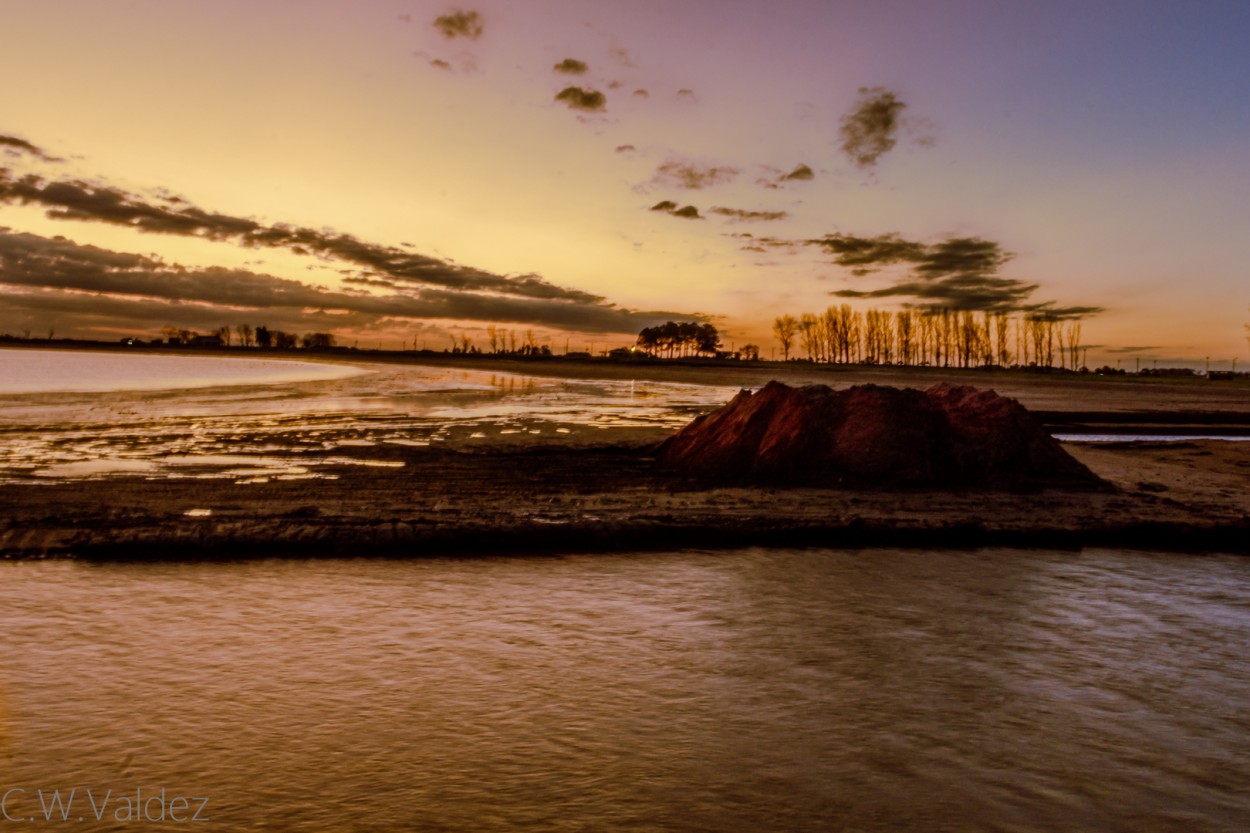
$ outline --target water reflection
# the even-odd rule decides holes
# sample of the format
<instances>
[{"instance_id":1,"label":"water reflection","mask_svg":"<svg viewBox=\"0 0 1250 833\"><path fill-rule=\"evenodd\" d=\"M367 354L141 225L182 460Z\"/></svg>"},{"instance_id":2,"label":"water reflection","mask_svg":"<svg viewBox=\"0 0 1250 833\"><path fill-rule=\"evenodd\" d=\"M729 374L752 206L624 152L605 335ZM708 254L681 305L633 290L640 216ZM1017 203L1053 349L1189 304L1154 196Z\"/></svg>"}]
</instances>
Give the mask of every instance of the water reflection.
<instances>
[{"instance_id":1,"label":"water reflection","mask_svg":"<svg viewBox=\"0 0 1250 833\"><path fill-rule=\"evenodd\" d=\"M164 785L214 796L219 829L522 830L1236 830L1250 821L1244 704L1250 695L1250 561L1120 553L749 551L733 553L408 562L279 562L88 567L57 563L4 564L0 682L12 703L5 777L23 784Z\"/></svg>"},{"instance_id":2,"label":"water reflection","mask_svg":"<svg viewBox=\"0 0 1250 833\"><path fill-rule=\"evenodd\" d=\"M175 391L49 394L6 397L0 404L0 481L61 479L132 474L154 477L223 476L233 467L256 469L235 475L241 483L258 476L320 477L332 475L318 470L337 465L369 465L385 460L386 447L424 448L454 440L490 441L522 435L554 438L609 427L676 428L698 413L727 400L734 391L697 385L549 379L479 371L382 365L368 375L296 384Z\"/></svg>"}]
</instances>

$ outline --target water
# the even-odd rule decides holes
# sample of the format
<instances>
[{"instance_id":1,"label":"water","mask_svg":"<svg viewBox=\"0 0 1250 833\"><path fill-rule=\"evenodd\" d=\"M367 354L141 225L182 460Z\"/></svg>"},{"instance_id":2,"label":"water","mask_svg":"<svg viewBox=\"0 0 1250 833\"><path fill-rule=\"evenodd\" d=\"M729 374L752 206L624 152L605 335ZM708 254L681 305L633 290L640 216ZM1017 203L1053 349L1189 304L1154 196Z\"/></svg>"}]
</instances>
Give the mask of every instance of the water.
<instances>
[{"instance_id":1,"label":"water","mask_svg":"<svg viewBox=\"0 0 1250 833\"><path fill-rule=\"evenodd\" d=\"M367 372L357 367L312 362L251 358L239 358L24 349L0 349L0 395L60 392L87 392L185 389L250 384L265 384L343 378Z\"/></svg>"},{"instance_id":2,"label":"water","mask_svg":"<svg viewBox=\"0 0 1250 833\"><path fill-rule=\"evenodd\" d=\"M0 357L45 353L72 364L101 360L95 383L109 390L61 390L0 395L0 482L46 482L76 478L124 476L229 478L244 485L273 478L306 479L329 477L323 470L343 466L394 463L399 450L457 442L479 445L525 435L533 441L574 440L607 428L674 429L732 397L733 389L698 385L633 381L554 379L469 369L377 364L366 369L306 364L327 378L294 379L287 368L307 363L168 356L0 350ZM199 362L222 366L218 386L197 388L182 383L201 372ZM142 383L141 372L154 371L144 390L126 389L127 380ZM288 375L266 375L271 364ZM156 372L148 360L166 360ZM0 387L17 387L11 378ZM238 365L254 375L238 373Z\"/></svg>"},{"instance_id":3,"label":"water","mask_svg":"<svg viewBox=\"0 0 1250 833\"><path fill-rule=\"evenodd\" d=\"M208 798L206 830L533 831L1234 831L1249 826L1250 560L1115 552L753 551L484 560L276 562L139 566L39 562L0 564L0 786L26 788L9 802L19 813L38 812L35 789L78 787L76 818L86 794L165 794ZM136 828L96 823L89 814L76 830ZM66 829L61 822L13 829Z\"/></svg>"}]
</instances>

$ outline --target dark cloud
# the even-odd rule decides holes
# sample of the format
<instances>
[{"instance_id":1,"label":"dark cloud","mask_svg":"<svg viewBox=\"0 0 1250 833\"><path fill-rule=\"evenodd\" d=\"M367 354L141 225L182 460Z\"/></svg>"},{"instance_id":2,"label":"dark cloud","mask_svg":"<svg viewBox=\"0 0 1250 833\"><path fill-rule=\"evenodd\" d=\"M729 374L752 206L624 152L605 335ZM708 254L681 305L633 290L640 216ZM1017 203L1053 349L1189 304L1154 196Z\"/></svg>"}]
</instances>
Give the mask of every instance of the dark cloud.
<instances>
[{"instance_id":1,"label":"dark cloud","mask_svg":"<svg viewBox=\"0 0 1250 833\"><path fill-rule=\"evenodd\" d=\"M572 86L565 88L555 95L554 99L566 104L572 109L588 112L603 112L606 108L606 97L603 93L596 90Z\"/></svg>"},{"instance_id":2,"label":"dark cloud","mask_svg":"<svg viewBox=\"0 0 1250 833\"><path fill-rule=\"evenodd\" d=\"M1123 354L1149 352L1166 349L1160 346L1125 346L1123 347L1112 347L1106 348L1107 352L1115 354Z\"/></svg>"},{"instance_id":3,"label":"dark cloud","mask_svg":"<svg viewBox=\"0 0 1250 833\"><path fill-rule=\"evenodd\" d=\"M664 200L653 205L649 210L666 213L678 217L688 219L703 219L699 212L698 208L692 205L687 205L679 208L678 204L670 200Z\"/></svg>"},{"instance_id":4,"label":"dark cloud","mask_svg":"<svg viewBox=\"0 0 1250 833\"><path fill-rule=\"evenodd\" d=\"M553 66L553 71L558 73L578 75L586 73L588 69L587 63L573 58L567 58Z\"/></svg>"},{"instance_id":5,"label":"dark cloud","mask_svg":"<svg viewBox=\"0 0 1250 833\"><path fill-rule=\"evenodd\" d=\"M785 219L789 214L785 211L754 211L722 207L710 208L709 213L717 214L731 218L734 222L765 221L775 221Z\"/></svg>"},{"instance_id":6,"label":"dark cloud","mask_svg":"<svg viewBox=\"0 0 1250 833\"><path fill-rule=\"evenodd\" d=\"M797 253L801 249L802 241L791 240L767 236L759 236L746 232L737 232L727 235L745 242L740 248L745 251L761 253L771 249L776 250L784 250L790 253Z\"/></svg>"},{"instance_id":7,"label":"dark cloud","mask_svg":"<svg viewBox=\"0 0 1250 833\"><path fill-rule=\"evenodd\" d=\"M556 286L535 275L503 276L447 262L391 246L373 244L330 230L319 230L283 224L265 225L254 220L205 211L181 200L174 205L155 205L127 191L77 180L48 180L32 175L14 179L7 169L0 168L0 202L44 205L50 218L109 223L145 232L192 237L235 243L250 248L276 248L346 262L362 268L370 276L412 285L439 286L457 290L490 292L512 296L596 304L604 300L601 296Z\"/></svg>"},{"instance_id":8,"label":"dark cloud","mask_svg":"<svg viewBox=\"0 0 1250 833\"><path fill-rule=\"evenodd\" d=\"M49 155L42 149L27 141L14 136L0 135L0 148L14 154L25 153L47 162L60 162L65 160Z\"/></svg>"},{"instance_id":9,"label":"dark cloud","mask_svg":"<svg viewBox=\"0 0 1250 833\"><path fill-rule=\"evenodd\" d=\"M992 275L952 275L936 279L903 281L887 287L870 291L842 290L832 292L834 296L846 298L874 298L905 297L917 299L924 306L971 310L1016 311L1029 308L1025 301L1037 289L1038 285Z\"/></svg>"},{"instance_id":10,"label":"dark cloud","mask_svg":"<svg viewBox=\"0 0 1250 833\"><path fill-rule=\"evenodd\" d=\"M1052 302L1032 302L1028 300L1040 285L999 275L999 270L1014 256L995 242L975 237L949 237L937 243L929 244L903 239L897 234L863 237L835 233L820 239L805 241L832 253L836 264L849 267L853 275L862 276L890 265L904 264L912 274L885 287L869 290L846 289L833 292L834 296L846 298L910 298L919 302L919 306L965 310L1015 311L1065 318L1078 317L1099 312L1102 308L1090 306L1059 308Z\"/></svg>"},{"instance_id":11,"label":"dark cloud","mask_svg":"<svg viewBox=\"0 0 1250 833\"><path fill-rule=\"evenodd\" d=\"M884 266L901 262L912 262L924 256L926 246L922 244L903 240L896 234L887 234L872 238L866 238L840 234L833 234L821 239L807 241L813 245L820 246L835 256L835 263L852 268L852 274L863 275L875 271Z\"/></svg>"},{"instance_id":12,"label":"dark cloud","mask_svg":"<svg viewBox=\"0 0 1250 833\"><path fill-rule=\"evenodd\" d=\"M791 172L780 177L779 181L809 181L814 179L814 172L807 164L800 164Z\"/></svg>"},{"instance_id":13,"label":"dark cloud","mask_svg":"<svg viewBox=\"0 0 1250 833\"><path fill-rule=\"evenodd\" d=\"M653 179L656 184L679 187L687 189L700 189L731 181L739 174L739 170L728 166L706 166L679 160L669 160L660 165L657 169Z\"/></svg>"},{"instance_id":14,"label":"dark cloud","mask_svg":"<svg viewBox=\"0 0 1250 833\"><path fill-rule=\"evenodd\" d=\"M429 62L430 66L440 69L449 71L453 68L450 63L442 59L431 59Z\"/></svg>"},{"instance_id":15,"label":"dark cloud","mask_svg":"<svg viewBox=\"0 0 1250 833\"><path fill-rule=\"evenodd\" d=\"M639 88L634 91L632 95L636 97L643 98L648 98L650 94L647 89Z\"/></svg>"},{"instance_id":16,"label":"dark cloud","mask_svg":"<svg viewBox=\"0 0 1250 833\"><path fill-rule=\"evenodd\" d=\"M906 106L895 93L882 87L859 88L859 97L854 108L842 118L840 130L840 147L859 168L870 168L875 166L880 157L895 147L900 123L900 114Z\"/></svg>"},{"instance_id":17,"label":"dark cloud","mask_svg":"<svg viewBox=\"0 0 1250 833\"><path fill-rule=\"evenodd\" d=\"M676 96L678 100L693 102L697 100L697 98L693 90L686 88L682 88L677 91Z\"/></svg>"},{"instance_id":18,"label":"dark cloud","mask_svg":"<svg viewBox=\"0 0 1250 833\"><path fill-rule=\"evenodd\" d=\"M630 153L636 151L636 147L631 144L623 144L625 145L620 145L615 148L615 153Z\"/></svg>"},{"instance_id":19,"label":"dark cloud","mask_svg":"<svg viewBox=\"0 0 1250 833\"><path fill-rule=\"evenodd\" d=\"M631 311L603 303L563 299L505 296L435 287L403 287L384 295L339 291L243 270L215 268L190 269L152 257L81 245L68 240L0 230L0 315L11 315L20 309L48 314L111 316L118 321L132 321L152 328L172 321L173 312L194 307L197 315L214 324L276 316L299 322L298 329L323 329L367 326L385 320L435 318L526 323L584 332L631 332L676 316L680 313Z\"/></svg>"},{"instance_id":20,"label":"dark cloud","mask_svg":"<svg viewBox=\"0 0 1250 833\"><path fill-rule=\"evenodd\" d=\"M467 11L458 10L454 12L440 16L434 20L433 25L448 39L463 37L474 40L480 37L484 30L481 16L475 11Z\"/></svg>"}]
</instances>

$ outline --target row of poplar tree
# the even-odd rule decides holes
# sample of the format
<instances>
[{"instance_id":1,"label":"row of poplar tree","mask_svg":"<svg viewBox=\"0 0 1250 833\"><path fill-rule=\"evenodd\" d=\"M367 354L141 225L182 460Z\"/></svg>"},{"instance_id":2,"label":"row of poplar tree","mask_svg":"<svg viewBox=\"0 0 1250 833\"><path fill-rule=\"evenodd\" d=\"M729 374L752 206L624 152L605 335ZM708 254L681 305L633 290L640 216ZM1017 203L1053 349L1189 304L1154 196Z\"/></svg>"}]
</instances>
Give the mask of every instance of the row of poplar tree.
<instances>
[{"instance_id":1,"label":"row of poplar tree","mask_svg":"<svg viewBox=\"0 0 1250 833\"><path fill-rule=\"evenodd\" d=\"M785 361L799 348L813 362L973 367L978 366L1018 366L1061 367L1077 371L1084 363L1080 319L1061 317L1043 312L1013 316L1005 312L980 312L946 309L885 311L872 309L861 312L845 304L821 312L779 316L773 323L773 333Z\"/></svg>"}]
</instances>

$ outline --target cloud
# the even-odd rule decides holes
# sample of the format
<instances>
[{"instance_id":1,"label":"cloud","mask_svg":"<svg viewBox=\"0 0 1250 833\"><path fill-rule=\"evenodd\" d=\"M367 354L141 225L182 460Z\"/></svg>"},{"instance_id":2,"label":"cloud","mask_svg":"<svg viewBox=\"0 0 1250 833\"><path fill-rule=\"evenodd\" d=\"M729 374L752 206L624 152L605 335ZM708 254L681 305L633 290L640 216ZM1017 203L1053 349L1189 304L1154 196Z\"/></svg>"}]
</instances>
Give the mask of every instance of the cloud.
<instances>
[{"instance_id":1,"label":"cloud","mask_svg":"<svg viewBox=\"0 0 1250 833\"><path fill-rule=\"evenodd\" d=\"M0 148L15 155L25 153L47 162L60 162L65 160L50 155L40 148L29 142L18 137L6 135L0 135Z\"/></svg>"},{"instance_id":2,"label":"cloud","mask_svg":"<svg viewBox=\"0 0 1250 833\"><path fill-rule=\"evenodd\" d=\"M1029 302L1039 284L1002 276L997 273L1014 256L995 242L976 237L950 237L933 244L907 240L894 233L873 237L833 234L820 239L804 241L832 253L836 264L849 267L853 275L864 276L890 265L905 264L912 274L885 287L868 290L846 289L833 292L834 296L846 298L912 298L923 307L977 310L1026 312L1060 318L1078 317L1103 311L1096 306L1056 307L1054 302Z\"/></svg>"},{"instance_id":3,"label":"cloud","mask_svg":"<svg viewBox=\"0 0 1250 833\"><path fill-rule=\"evenodd\" d=\"M571 109L589 112L603 112L606 108L606 96L601 92L591 89L586 89L575 86L568 86L555 95L554 100L567 104Z\"/></svg>"},{"instance_id":4,"label":"cloud","mask_svg":"<svg viewBox=\"0 0 1250 833\"><path fill-rule=\"evenodd\" d=\"M677 217L688 219L704 219L699 213L698 208L692 205L687 205L683 207L678 207L678 204L670 200L664 200L654 205L648 210L667 213Z\"/></svg>"},{"instance_id":5,"label":"cloud","mask_svg":"<svg viewBox=\"0 0 1250 833\"><path fill-rule=\"evenodd\" d=\"M910 297L921 301L923 306L970 310L1014 311L1029 308L1024 302L1037 289L1039 285L996 276L978 275L953 275L931 280L903 281L884 288L866 291L852 290L840 290L832 293L835 297L852 298Z\"/></svg>"},{"instance_id":6,"label":"cloud","mask_svg":"<svg viewBox=\"0 0 1250 833\"><path fill-rule=\"evenodd\" d=\"M627 50L621 47L615 47L608 50L608 55L621 66L627 68L633 68L634 64L631 59Z\"/></svg>"},{"instance_id":7,"label":"cloud","mask_svg":"<svg viewBox=\"0 0 1250 833\"><path fill-rule=\"evenodd\" d=\"M740 173L738 169L726 166L706 166L680 160L672 159L661 164L657 169L653 179L656 184L679 187L687 189L700 189L721 184L731 181Z\"/></svg>"},{"instance_id":8,"label":"cloud","mask_svg":"<svg viewBox=\"0 0 1250 833\"><path fill-rule=\"evenodd\" d=\"M710 209L709 213L717 214L731 218L735 222L764 221L779 221L789 216L787 211L753 211L716 206Z\"/></svg>"},{"instance_id":9,"label":"cloud","mask_svg":"<svg viewBox=\"0 0 1250 833\"><path fill-rule=\"evenodd\" d=\"M429 62L430 66L447 71L453 70L451 64L445 60L441 59L431 59Z\"/></svg>"},{"instance_id":10,"label":"cloud","mask_svg":"<svg viewBox=\"0 0 1250 833\"><path fill-rule=\"evenodd\" d=\"M780 177L778 181L809 181L815 179L813 170L807 164L800 164L791 172Z\"/></svg>"},{"instance_id":11,"label":"cloud","mask_svg":"<svg viewBox=\"0 0 1250 833\"><path fill-rule=\"evenodd\" d=\"M636 151L636 147L631 144L623 144L625 145L620 145L615 148L615 153L631 153Z\"/></svg>"},{"instance_id":12,"label":"cloud","mask_svg":"<svg viewBox=\"0 0 1250 833\"><path fill-rule=\"evenodd\" d=\"M462 37L474 40L480 37L484 30L482 18L477 11L457 11L436 18L432 24L447 38L452 39Z\"/></svg>"},{"instance_id":13,"label":"cloud","mask_svg":"<svg viewBox=\"0 0 1250 833\"><path fill-rule=\"evenodd\" d=\"M107 317L153 328L172 321L177 313L191 309L195 314L180 316L217 324L280 318L300 329L327 329L366 326L386 320L432 318L526 323L584 332L630 332L681 315L670 311L633 311L596 301L506 296L436 287L403 287L384 295L334 290L244 270L216 268L192 269L151 257L78 244L65 239L0 230L0 308L6 316L22 311L46 315L88 316L97 322ZM64 331L68 325L59 319L57 326Z\"/></svg>"},{"instance_id":14,"label":"cloud","mask_svg":"<svg viewBox=\"0 0 1250 833\"><path fill-rule=\"evenodd\" d=\"M318 230L284 224L265 225L255 220L205 211L183 200L164 199L172 205L156 205L136 195L114 188L77 180L46 180L33 174L15 180L7 169L0 168L0 203L19 203L45 206L48 217L116 225L144 232L192 237L235 244L250 248L275 248L345 262L363 268L368 275L412 285L438 286L456 290L490 292L509 296L597 303L605 299L579 290L558 287L535 275L504 276L450 263L396 247L374 244L331 230Z\"/></svg>"},{"instance_id":15,"label":"cloud","mask_svg":"<svg viewBox=\"0 0 1250 833\"><path fill-rule=\"evenodd\" d=\"M565 74L580 75L587 72L588 67L585 62L572 58L567 58L553 66L553 71Z\"/></svg>"},{"instance_id":16,"label":"cloud","mask_svg":"<svg viewBox=\"0 0 1250 833\"><path fill-rule=\"evenodd\" d=\"M697 98L693 90L686 88L677 90L676 97L680 101L693 102L697 101Z\"/></svg>"},{"instance_id":17,"label":"cloud","mask_svg":"<svg viewBox=\"0 0 1250 833\"><path fill-rule=\"evenodd\" d=\"M880 157L895 147L900 123L900 114L906 106L895 93L883 87L861 87L855 107L842 118L839 133L841 138L840 147L859 168L870 168L875 166Z\"/></svg>"},{"instance_id":18,"label":"cloud","mask_svg":"<svg viewBox=\"0 0 1250 833\"><path fill-rule=\"evenodd\" d=\"M835 256L835 263L852 268L852 274L861 275L876 271L884 266L900 262L910 262L923 256L926 247L921 244L903 240L896 234L891 233L873 238L866 238L834 233L823 238L807 241L812 245L822 247Z\"/></svg>"},{"instance_id":19,"label":"cloud","mask_svg":"<svg viewBox=\"0 0 1250 833\"><path fill-rule=\"evenodd\" d=\"M640 88L635 90L632 94L634 97L643 98L648 98L650 94L647 89Z\"/></svg>"}]
</instances>

